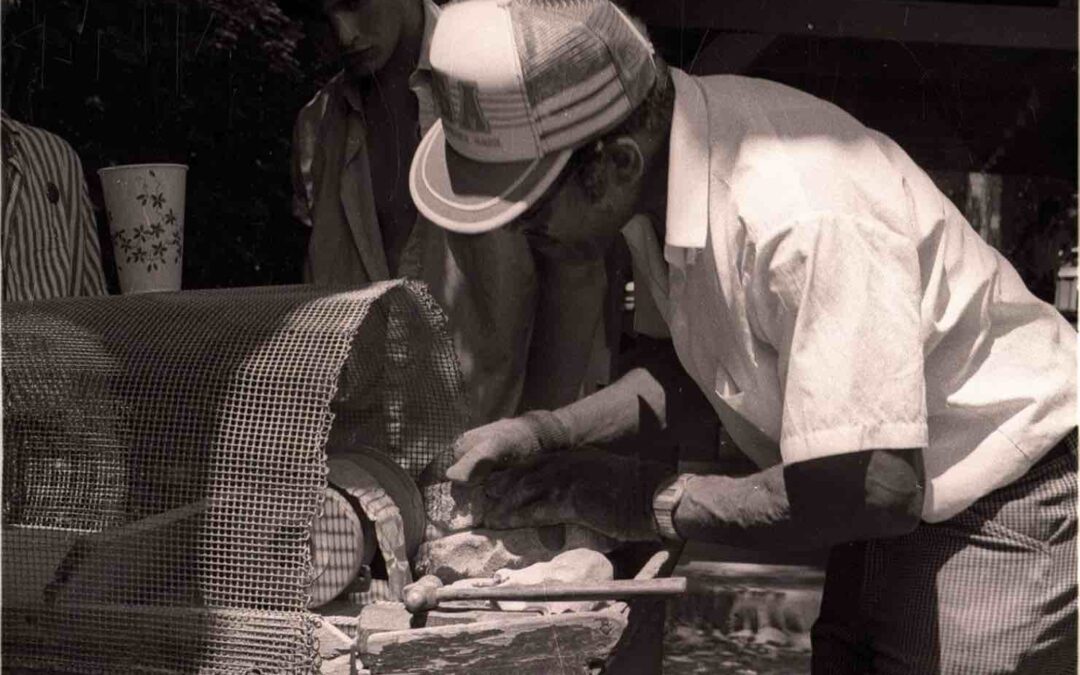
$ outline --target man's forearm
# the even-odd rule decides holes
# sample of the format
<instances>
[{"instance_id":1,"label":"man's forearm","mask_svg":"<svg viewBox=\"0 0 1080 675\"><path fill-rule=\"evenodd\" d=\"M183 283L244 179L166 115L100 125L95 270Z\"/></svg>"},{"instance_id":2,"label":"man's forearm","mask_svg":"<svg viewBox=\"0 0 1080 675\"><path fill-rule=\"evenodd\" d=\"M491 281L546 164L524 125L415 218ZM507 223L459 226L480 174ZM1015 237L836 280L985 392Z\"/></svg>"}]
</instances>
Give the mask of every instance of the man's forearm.
<instances>
[{"instance_id":1,"label":"man's forearm","mask_svg":"<svg viewBox=\"0 0 1080 675\"><path fill-rule=\"evenodd\" d=\"M692 476L689 480L673 517L675 528L682 537L691 540L709 541L740 547L771 550L797 550L817 547L821 544L819 535L795 526L784 487L782 467L778 465L762 472L739 478L717 475Z\"/></svg>"},{"instance_id":2,"label":"man's forearm","mask_svg":"<svg viewBox=\"0 0 1080 675\"><path fill-rule=\"evenodd\" d=\"M629 372L617 381L593 394L552 412L567 430L571 446L609 443L636 433L646 426L665 426L665 395L663 387L648 371L638 368Z\"/></svg>"},{"instance_id":3,"label":"man's forearm","mask_svg":"<svg viewBox=\"0 0 1080 675\"><path fill-rule=\"evenodd\" d=\"M675 528L682 537L743 547L773 550L792 550L820 548L841 542L903 534L918 524L922 498L921 478L914 450L876 450L826 458L787 467L778 465L752 475L736 478L716 475L696 476L689 478L673 517Z\"/></svg>"}]
</instances>

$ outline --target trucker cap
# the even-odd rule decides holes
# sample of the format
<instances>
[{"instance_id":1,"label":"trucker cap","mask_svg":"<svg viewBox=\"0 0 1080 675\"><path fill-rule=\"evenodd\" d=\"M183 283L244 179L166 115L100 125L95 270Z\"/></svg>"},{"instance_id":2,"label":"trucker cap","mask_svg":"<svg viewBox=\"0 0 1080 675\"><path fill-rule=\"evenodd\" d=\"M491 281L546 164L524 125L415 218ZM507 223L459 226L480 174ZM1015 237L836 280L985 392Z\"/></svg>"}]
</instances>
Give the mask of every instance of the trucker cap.
<instances>
[{"instance_id":1,"label":"trucker cap","mask_svg":"<svg viewBox=\"0 0 1080 675\"><path fill-rule=\"evenodd\" d=\"M430 51L432 89L440 117L419 144L410 169L410 190L420 213L439 226L462 233L479 233L500 227L524 212L555 180L575 148L617 126L645 99L655 79L652 46L621 10L607 0L470 0L444 7L432 36Z\"/></svg>"}]
</instances>

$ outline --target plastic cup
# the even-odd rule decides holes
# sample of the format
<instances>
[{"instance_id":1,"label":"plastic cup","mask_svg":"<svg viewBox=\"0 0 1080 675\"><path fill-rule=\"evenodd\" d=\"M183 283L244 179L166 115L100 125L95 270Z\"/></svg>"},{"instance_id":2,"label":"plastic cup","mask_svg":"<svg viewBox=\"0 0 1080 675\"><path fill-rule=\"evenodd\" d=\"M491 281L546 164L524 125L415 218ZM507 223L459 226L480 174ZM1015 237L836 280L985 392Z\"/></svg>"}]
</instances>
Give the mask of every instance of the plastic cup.
<instances>
[{"instance_id":1,"label":"plastic cup","mask_svg":"<svg viewBox=\"0 0 1080 675\"><path fill-rule=\"evenodd\" d=\"M122 294L180 290L183 254L184 215L187 165L178 164L132 164L103 168L98 171L102 184L111 238Z\"/></svg>"}]
</instances>

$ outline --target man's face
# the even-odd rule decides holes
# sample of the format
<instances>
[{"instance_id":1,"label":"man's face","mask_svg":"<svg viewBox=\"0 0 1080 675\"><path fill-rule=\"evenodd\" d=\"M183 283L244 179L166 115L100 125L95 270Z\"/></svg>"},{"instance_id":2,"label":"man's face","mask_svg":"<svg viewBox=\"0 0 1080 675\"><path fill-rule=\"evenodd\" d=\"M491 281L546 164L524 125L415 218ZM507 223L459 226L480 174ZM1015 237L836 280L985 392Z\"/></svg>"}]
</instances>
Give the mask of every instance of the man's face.
<instances>
[{"instance_id":1,"label":"man's face","mask_svg":"<svg viewBox=\"0 0 1080 675\"><path fill-rule=\"evenodd\" d=\"M406 0L321 0L323 14L328 20L335 39L339 57L348 75L355 79L363 79L379 71L387 62L396 49L402 33Z\"/></svg>"},{"instance_id":2,"label":"man's face","mask_svg":"<svg viewBox=\"0 0 1080 675\"><path fill-rule=\"evenodd\" d=\"M616 184L602 162L576 162L573 158L541 200L508 226L525 234L533 249L547 257L562 261L584 261L602 258L633 213L640 187L638 182ZM602 195L595 194L598 181L607 181Z\"/></svg>"}]
</instances>

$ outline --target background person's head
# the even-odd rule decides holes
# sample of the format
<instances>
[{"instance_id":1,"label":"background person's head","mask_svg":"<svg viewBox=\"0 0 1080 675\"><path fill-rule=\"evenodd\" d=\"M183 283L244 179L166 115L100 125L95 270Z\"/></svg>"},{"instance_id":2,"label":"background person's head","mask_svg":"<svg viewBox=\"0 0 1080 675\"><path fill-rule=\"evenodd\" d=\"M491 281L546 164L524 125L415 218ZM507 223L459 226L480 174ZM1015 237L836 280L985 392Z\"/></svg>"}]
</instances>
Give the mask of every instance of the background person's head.
<instances>
[{"instance_id":1,"label":"background person's head","mask_svg":"<svg viewBox=\"0 0 1080 675\"><path fill-rule=\"evenodd\" d=\"M433 36L430 54L441 121L425 138L415 155L410 181L414 199L425 216L446 229L473 234L489 231L520 219L535 248L562 258L595 258L602 254L637 207L645 190L656 183L655 170L666 163L666 147L674 95L667 68L656 56L643 30L607 0L582 0L572 3L541 0L474 0L446 8Z\"/></svg>"},{"instance_id":2,"label":"background person's head","mask_svg":"<svg viewBox=\"0 0 1080 675\"><path fill-rule=\"evenodd\" d=\"M390 64L399 62L403 69L411 70L416 65L413 61L417 57L423 32L424 14L422 0L320 0L322 15L328 24L335 48L335 53L347 75L354 80L363 80L381 71Z\"/></svg>"}]
</instances>

